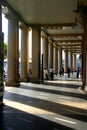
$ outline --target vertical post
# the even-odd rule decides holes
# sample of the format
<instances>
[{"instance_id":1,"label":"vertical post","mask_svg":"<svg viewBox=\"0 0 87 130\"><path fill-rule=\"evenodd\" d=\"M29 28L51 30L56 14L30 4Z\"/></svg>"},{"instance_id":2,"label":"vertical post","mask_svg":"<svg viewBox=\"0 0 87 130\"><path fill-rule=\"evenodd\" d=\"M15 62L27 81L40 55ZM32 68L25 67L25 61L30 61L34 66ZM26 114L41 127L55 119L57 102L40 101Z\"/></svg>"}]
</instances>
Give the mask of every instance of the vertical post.
<instances>
[{"instance_id":1,"label":"vertical post","mask_svg":"<svg viewBox=\"0 0 87 130\"><path fill-rule=\"evenodd\" d=\"M37 27L32 27L32 77L31 81L36 83L39 82L40 76L40 29Z\"/></svg>"},{"instance_id":2,"label":"vertical post","mask_svg":"<svg viewBox=\"0 0 87 130\"><path fill-rule=\"evenodd\" d=\"M42 55L42 84L43 82L43 53Z\"/></svg>"},{"instance_id":3,"label":"vertical post","mask_svg":"<svg viewBox=\"0 0 87 130\"><path fill-rule=\"evenodd\" d=\"M2 8L0 3L0 105L4 104L3 103L3 94L4 90L3 79L3 46L4 48L3 43L4 43L3 39L2 26Z\"/></svg>"}]
</instances>

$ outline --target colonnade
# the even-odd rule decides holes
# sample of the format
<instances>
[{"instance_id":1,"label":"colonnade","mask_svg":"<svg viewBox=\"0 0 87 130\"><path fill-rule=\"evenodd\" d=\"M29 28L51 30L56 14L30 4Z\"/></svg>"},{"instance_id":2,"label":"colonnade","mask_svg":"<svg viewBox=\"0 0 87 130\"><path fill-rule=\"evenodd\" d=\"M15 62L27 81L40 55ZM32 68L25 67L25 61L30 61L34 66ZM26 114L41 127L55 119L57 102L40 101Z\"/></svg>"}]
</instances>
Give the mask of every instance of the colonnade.
<instances>
[{"instance_id":1,"label":"colonnade","mask_svg":"<svg viewBox=\"0 0 87 130\"><path fill-rule=\"evenodd\" d=\"M8 18L8 53L7 57L8 61L8 77L6 83L7 86L16 86L20 84L20 81L28 81L29 77L29 34L29 28L24 25L23 23L19 23L15 17L7 15L6 17ZM43 54L44 60L43 68L46 69L52 67L54 68L54 73L57 74L59 70L59 68L63 66L62 59L62 48L60 47L58 48L55 43L54 43L46 36L41 36L41 34L40 28L36 27L32 27L32 74L31 81L34 82L38 82L40 78L40 64L41 46L41 37L42 37ZM19 76L19 31L18 31L20 27L21 31L21 60L20 65L21 63L20 75L20 79ZM65 60L65 72L67 72L68 64L68 51L65 50L65 54L67 52ZM73 59L72 58L72 53L71 56L71 62L70 68L74 67L73 66L72 63ZM74 69L76 69L75 66ZM76 61L75 62L76 64Z\"/></svg>"},{"instance_id":2,"label":"colonnade","mask_svg":"<svg viewBox=\"0 0 87 130\"><path fill-rule=\"evenodd\" d=\"M42 43L43 49L44 63L44 69L46 69L52 67L54 68L54 73L57 74L58 73L60 68L63 67L64 67L65 72L67 73L68 66L69 67L75 71L77 69L76 66L76 54L74 54L70 52L66 49L64 50L65 56L65 65L63 62L63 49L60 48L62 47L57 47L55 43L51 43L53 42L47 39L49 38L45 37L42 37ZM70 54L70 59L68 59L68 58ZM70 65L68 61L70 60Z\"/></svg>"},{"instance_id":3,"label":"colonnade","mask_svg":"<svg viewBox=\"0 0 87 130\"><path fill-rule=\"evenodd\" d=\"M13 86L19 85L20 83L20 81L27 81L29 77L29 37L28 39L29 28L27 27L23 24L19 25L19 21L12 15L12 16L7 15L8 21L8 78L6 82L6 85ZM33 26L32 29L32 74L31 81L34 82L38 82L40 77L40 64L41 46L41 37L42 37L43 41L42 39L44 62L44 68L49 68L52 66L54 69L55 74L57 73L59 68L62 66L63 66L62 61L62 48L55 45L57 44L54 43L46 37L45 37L41 36L41 32L40 28ZM84 21L85 29L83 40L82 55L83 58L82 63L82 69L83 71L82 76L83 86L87 86L87 45L87 26L86 21ZM19 76L19 34L18 30L20 26L21 32L21 68L20 79ZM76 69L76 55L71 53L70 56L71 54L70 68L74 68L75 71ZM65 53L65 72L67 72L67 69L69 65L68 62L68 51L66 48ZM2 32L1 30L0 33ZM0 14L1 16L1 12Z\"/></svg>"}]
</instances>

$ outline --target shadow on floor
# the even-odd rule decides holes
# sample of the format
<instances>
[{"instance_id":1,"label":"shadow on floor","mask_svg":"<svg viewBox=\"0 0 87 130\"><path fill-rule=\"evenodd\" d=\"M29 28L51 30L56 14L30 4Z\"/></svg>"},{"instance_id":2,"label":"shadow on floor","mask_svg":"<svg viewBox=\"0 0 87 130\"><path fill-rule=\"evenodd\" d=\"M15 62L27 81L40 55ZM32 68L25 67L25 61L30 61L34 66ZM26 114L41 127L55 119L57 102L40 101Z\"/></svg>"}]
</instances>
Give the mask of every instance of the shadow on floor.
<instances>
[{"instance_id":1,"label":"shadow on floor","mask_svg":"<svg viewBox=\"0 0 87 130\"><path fill-rule=\"evenodd\" d=\"M7 106L5 106L1 109L0 110L0 130L75 130L75 129L68 127L63 124L63 125L56 123L53 122L37 116L35 116L31 114L26 113L22 111L17 110Z\"/></svg>"},{"instance_id":2,"label":"shadow on floor","mask_svg":"<svg viewBox=\"0 0 87 130\"><path fill-rule=\"evenodd\" d=\"M87 100L87 94L84 94L72 92L67 92L62 90L62 91L55 90L51 90L50 91L49 86L47 87L49 88L38 88L34 87L30 86L32 87L28 86L23 87L25 86L21 86L21 88L29 90L35 90L33 91L43 92L47 93L56 94L60 95L73 97L80 98ZM78 86L79 85L68 85L70 89L70 86L72 88L76 88L77 90ZM66 88L67 85L65 83L65 86L61 86L61 84L56 84L56 87L61 87L59 88L64 87ZM50 85L51 84L46 84L46 85ZM55 86L55 82L54 85L52 86Z\"/></svg>"},{"instance_id":3,"label":"shadow on floor","mask_svg":"<svg viewBox=\"0 0 87 130\"><path fill-rule=\"evenodd\" d=\"M47 111L62 115L63 116L69 117L75 119L82 121L87 122L87 110L82 109L66 105L58 103L55 103L51 101L47 101L42 99L35 98L27 96L15 94L13 93L6 92L5 96L3 97L6 99L17 102L31 106L36 107L34 108L39 108L43 110L47 110Z\"/></svg>"}]
</instances>

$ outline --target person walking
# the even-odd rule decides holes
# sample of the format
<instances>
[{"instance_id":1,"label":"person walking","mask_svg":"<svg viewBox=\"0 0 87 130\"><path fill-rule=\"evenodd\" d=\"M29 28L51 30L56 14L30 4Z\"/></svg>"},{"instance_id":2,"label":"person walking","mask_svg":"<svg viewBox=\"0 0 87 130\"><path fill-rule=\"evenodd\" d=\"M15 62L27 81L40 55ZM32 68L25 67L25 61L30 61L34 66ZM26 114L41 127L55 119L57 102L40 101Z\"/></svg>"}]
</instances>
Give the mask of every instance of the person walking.
<instances>
[{"instance_id":1,"label":"person walking","mask_svg":"<svg viewBox=\"0 0 87 130\"><path fill-rule=\"evenodd\" d=\"M50 67L49 74L50 72L50 79L53 80L54 76L54 71L53 67Z\"/></svg>"},{"instance_id":2,"label":"person walking","mask_svg":"<svg viewBox=\"0 0 87 130\"><path fill-rule=\"evenodd\" d=\"M69 66L67 71L68 73L68 78L70 78L70 71L71 71Z\"/></svg>"},{"instance_id":3,"label":"person walking","mask_svg":"<svg viewBox=\"0 0 87 130\"><path fill-rule=\"evenodd\" d=\"M77 73L76 78L80 78L79 77L80 70L78 66L77 71Z\"/></svg>"}]
</instances>

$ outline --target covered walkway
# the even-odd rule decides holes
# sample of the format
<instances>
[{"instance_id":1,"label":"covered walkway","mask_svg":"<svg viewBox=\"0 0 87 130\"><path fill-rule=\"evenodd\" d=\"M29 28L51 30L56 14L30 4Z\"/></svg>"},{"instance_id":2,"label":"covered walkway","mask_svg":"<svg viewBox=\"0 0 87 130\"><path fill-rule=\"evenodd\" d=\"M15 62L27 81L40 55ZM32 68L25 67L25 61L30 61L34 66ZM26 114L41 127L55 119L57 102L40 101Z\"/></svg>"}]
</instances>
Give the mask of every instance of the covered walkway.
<instances>
[{"instance_id":1,"label":"covered walkway","mask_svg":"<svg viewBox=\"0 0 87 130\"><path fill-rule=\"evenodd\" d=\"M5 105L0 107L0 130L69 130L87 130L87 95L85 90L87 87L87 0L40 0L4 0L0 0L0 105ZM2 31L2 14L3 12L8 21L8 50L7 54L8 64L7 74L8 76L4 88L3 73L3 57L4 55L3 51L4 35ZM76 71L79 66L80 68L82 77L77 79L76 78L76 74L70 75L69 79L66 74L61 77L59 75L55 76L53 81L45 80L43 84L40 84L39 82L43 76L43 70L48 70L51 68L51 73L53 69L55 75L64 66L65 73L70 72L70 69ZM32 53L32 67L30 68L29 64L29 56L30 50ZM19 54L21 59L21 67L19 71ZM19 37L21 42L21 49L19 53ZM32 76L29 75L29 71L31 68ZM21 33L21 39L19 36L19 28ZM30 32L32 33L32 37L28 37ZM63 59L63 53L65 56L65 62ZM29 42L31 38L31 42L32 48ZM77 55L80 57L77 60Z\"/></svg>"},{"instance_id":2,"label":"covered walkway","mask_svg":"<svg viewBox=\"0 0 87 130\"><path fill-rule=\"evenodd\" d=\"M75 74L69 79L66 74L64 77L55 76L55 77L54 81L45 81L44 84L23 83L22 82L20 87L5 87L4 97L4 101L5 105L2 110L0 114L0 130L66 130L86 130L87 128L87 94L79 89L80 84L81 86L81 80L77 78L75 82Z\"/></svg>"}]
</instances>

